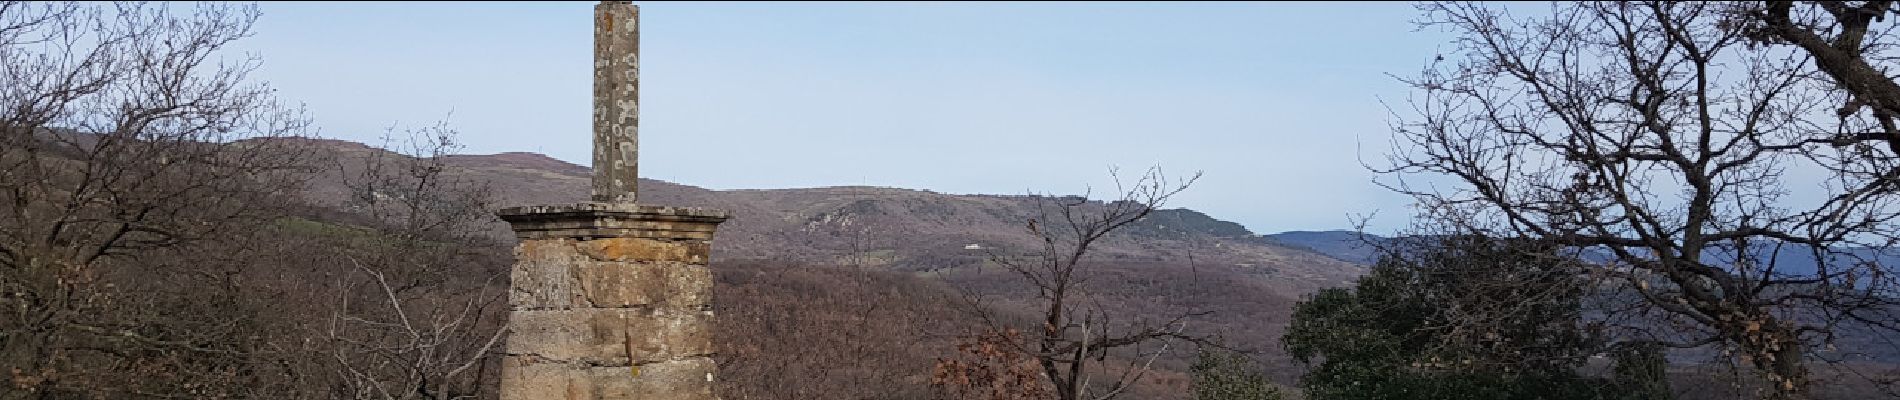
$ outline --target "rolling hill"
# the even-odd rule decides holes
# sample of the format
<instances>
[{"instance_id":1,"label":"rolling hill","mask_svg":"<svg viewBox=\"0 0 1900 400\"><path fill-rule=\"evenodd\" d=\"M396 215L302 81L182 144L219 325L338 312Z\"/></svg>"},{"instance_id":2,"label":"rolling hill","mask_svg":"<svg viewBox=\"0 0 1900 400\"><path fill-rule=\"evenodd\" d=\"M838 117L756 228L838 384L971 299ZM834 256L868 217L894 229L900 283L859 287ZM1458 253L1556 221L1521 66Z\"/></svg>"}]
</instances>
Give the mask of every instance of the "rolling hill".
<instances>
[{"instance_id":1,"label":"rolling hill","mask_svg":"<svg viewBox=\"0 0 1900 400\"><path fill-rule=\"evenodd\" d=\"M788 261L827 265L854 265L916 272L979 265L991 251L1008 252L1033 244L1021 221L1036 213L1036 198L1022 195L960 195L899 188L852 186L796 189L716 190L642 178L639 185L641 203L714 208L730 211L734 217L721 225L716 241L714 258ZM1103 262L1235 267L1260 276L1283 294L1292 295L1348 283L1362 271L1361 266L1315 250L1261 239L1242 226L1188 209L1162 209L1105 240L1093 252ZM499 207L582 202L588 198L590 169L534 153L506 153L490 155L459 155L446 157L453 176L490 185ZM312 181L309 196L321 202L340 203L346 192L340 178ZM322 146L344 157L360 157L384 151L348 141L322 140ZM491 234L506 236L507 227L496 221Z\"/></svg>"},{"instance_id":2,"label":"rolling hill","mask_svg":"<svg viewBox=\"0 0 1900 400\"><path fill-rule=\"evenodd\" d=\"M1034 243L1023 227L1024 218L1037 213L1035 196L943 194L924 190L855 186L796 189L714 190L642 178L639 185L641 203L725 209L733 213L715 237L713 266L725 277L812 270L802 280L743 279L722 288L716 302L722 314L768 319L735 323L745 326L804 326L797 316L849 314L852 301L790 302L773 299L835 297L827 294L866 290L819 278L856 276L836 271L863 271L934 282L937 289L887 295L880 302L917 308L962 294L986 297L990 306L1006 313L1028 312L1038 303L1034 291L996 268L983 268L990 252L1011 253ZM1094 248L1088 300L1130 321L1159 320L1191 311L1211 312L1188 320L1194 333L1217 336L1234 347L1255 350L1272 377L1290 385L1300 369L1276 343L1289 321L1293 303L1306 293L1351 283L1365 268L1307 248L1266 240L1241 226L1191 209L1163 209L1105 239ZM589 169L533 153L447 156L450 176L490 185L498 208L519 205L572 203L587 200L590 182ZM325 140L317 143L337 156L342 169L310 183L307 195L315 204L345 204L348 192L341 177L357 172L360 157L397 155L357 143ZM1140 389L1172 399L1186 388L1185 371L1193 356L1191 346L1184 346L1155 364L1159 370ZM952 350L893 345L876 351L897 364L916 366L914 358ZM726 330L720 339L736 350L766 345L784 338ZM505 243L513 238L498 219L486 232ZM816 335L844 334L824 327L812 327ZM778 297L747 295L743 293L805 293ZM802 357L806 355L763 352L769 357ZM743 380L733 385L769 384L755 380ZM783 359L770 362L793 364L807 361ZM773 309L763 314L744 310Z\"/></svg>"}]
</instances>

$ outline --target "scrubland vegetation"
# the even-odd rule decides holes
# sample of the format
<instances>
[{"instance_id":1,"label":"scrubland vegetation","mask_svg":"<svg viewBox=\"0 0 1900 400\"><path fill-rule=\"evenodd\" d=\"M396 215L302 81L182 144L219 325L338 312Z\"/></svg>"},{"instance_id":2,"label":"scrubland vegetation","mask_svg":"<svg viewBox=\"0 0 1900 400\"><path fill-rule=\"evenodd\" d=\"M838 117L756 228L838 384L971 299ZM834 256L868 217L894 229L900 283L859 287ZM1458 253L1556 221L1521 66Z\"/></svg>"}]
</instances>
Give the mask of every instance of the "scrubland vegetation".
<instances>
[{"instance_id":1,"label":"scrubland vegetation","mask_svg":"<svg viewBox=\"0 0 1900 400\"><path fill-rule=\"evenodd\" d=\"M1900 249L1900 86L1891 75L1900 5L1870 2L1564 3L1520 14L1486 3L1420 4L1422 25L1459 37L1419 73L1404 76L1416 97L1394 104L1394 147L1376 169L1384 186L1417 199L1418 227L1343 255L1264 240L1236 224L1166 204L1199 177L1148 170L1101 197L951 195L883 188L837 188L722 192L643 180L642 200L730 209L737 215L719 233L713 261L720 393L725 399L1656 399L1900 397L1900 307L1893 249ZM410 399L494 398L506 330L512 237L491 212L505 204L580 200L587 170L534 155L459 156L453 126L395 127L374 147L314 138L311 118L250 75L260 62L227 52L252 32L258 9L250 6L0 2L0 399L137 398Z\"/></svg>"}]
</instances>

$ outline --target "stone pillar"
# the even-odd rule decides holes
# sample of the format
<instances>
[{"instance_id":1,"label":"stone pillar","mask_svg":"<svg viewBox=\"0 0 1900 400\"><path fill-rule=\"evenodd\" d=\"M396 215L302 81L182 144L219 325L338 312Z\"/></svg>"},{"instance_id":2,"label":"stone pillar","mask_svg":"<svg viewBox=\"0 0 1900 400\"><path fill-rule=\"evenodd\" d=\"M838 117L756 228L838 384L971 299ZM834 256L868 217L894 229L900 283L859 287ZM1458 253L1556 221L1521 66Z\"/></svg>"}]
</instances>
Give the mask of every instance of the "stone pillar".
<instances>
[{"instance_id":1,"label":"stone pillar","mask_svg":"<svg viewBox=\"0 0 1900 400\"><path fill-rule=\"evenodd\" d=\"M714 229L730 215L718 210L636 205L638 44L637 8L625 1L606 1L595 7L596 23L593 203L516 207L498 211L520 239L511 276L509 330L500 389L501 400L569 400L624 399L715 400L711 317L712 276L708 264Z\"/></svg>"},{"instance_id":2,"label":"stone pillar","mask_svg":"<svg viewBox=\"0 0 1900 400\"><path fill-rule=\"evenodd\" d=\"M711 301L712 277L707 263L715 226L729 217L724 211L608 203L585 203L571 205L514 207L498 212L512 227L521 241L516 249L517 263L511 272L510 327L502 373L501 400L548 400L632 399L715 400Z\"/></svg>"},{"instance_id":3,"label":"stone pillar","mask_svg":"<svg viewBox=\"0 0 1900 400\"><path fill-rule=\"evenodd\" d=\"M634 203L637 197L638 81L638 8L626 1L605 1L595 6L594 108L593 139L594 143L592 200L597 202L618 203Z\"/></svg>"}]
</instances>

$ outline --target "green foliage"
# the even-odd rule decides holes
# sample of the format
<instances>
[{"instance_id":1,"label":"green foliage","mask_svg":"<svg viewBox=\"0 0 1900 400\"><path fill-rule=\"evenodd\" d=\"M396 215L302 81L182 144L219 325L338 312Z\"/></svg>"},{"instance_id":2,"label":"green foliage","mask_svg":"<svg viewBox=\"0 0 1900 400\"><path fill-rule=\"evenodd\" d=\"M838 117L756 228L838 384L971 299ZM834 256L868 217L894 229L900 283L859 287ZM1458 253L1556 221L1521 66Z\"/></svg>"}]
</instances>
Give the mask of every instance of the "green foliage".
<instances>
[{"instance_id":1,"label":"green foliage","mask_svg":"<svg viewBox=\"0 0 1900 400\"><path fill-rule=\"evenodd\" d=\"M1402 256L1384 256L1354 289L1324 289L1296 306L1293 322L1282 342L1297 360L1313 365L1301 381L1310 399L1618 399L1620 381L1582 376L1575 370L1593 353L1595 340L1578 324L1582 291L1573 260L1555 256L1555 247L1477 237L1442 237Z\"/></svg>"},{"instance_id":2,"label":"green foliage","mask_svg":"<svg viewBox=\"0 0 1900 400\"><path fill-rule=\"evenodd\" d=\"M1193 382L1194 400L1278 400L1286 398L1276 385L1271 383L1260 373L1261 369L1242 354L1205 348L1198 353L1196 362L1191 366L1191 375Z\"/></svg>"}]
</instances>

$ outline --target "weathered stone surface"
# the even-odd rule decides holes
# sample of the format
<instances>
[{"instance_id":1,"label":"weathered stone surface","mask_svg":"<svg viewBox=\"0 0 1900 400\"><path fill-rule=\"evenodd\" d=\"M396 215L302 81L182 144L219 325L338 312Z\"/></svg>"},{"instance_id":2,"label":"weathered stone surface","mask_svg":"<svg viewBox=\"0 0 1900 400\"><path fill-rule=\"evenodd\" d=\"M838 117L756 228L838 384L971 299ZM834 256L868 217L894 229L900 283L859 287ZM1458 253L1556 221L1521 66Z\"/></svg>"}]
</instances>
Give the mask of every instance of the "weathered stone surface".
<instances>
[{"instance_id":1,"label":"weathered stone surface","mask_svg":"<svg viewBox=\"0 0 1900 400\"><path fill-rule=\"evenodd\" d=\"M589 307L619 307L650 306L673 309L697 309L711 303L712 275L709 266L662 262L654 263L591 262L578 265L573 270L581 286L581 297Z\"/></svg>"},{"instance_id":2,"label":"weathered stone surface","mask_svg":"<svg viewBox=\"0 0 1900 400\"><path fill-rule=\"evenodd\" d=\"M531 357L510 355L504 358L501 377L499 398L509 400L534 400L555 399L576 400L597 398L592 395L592 376L587 373L587 366L579 364L540 362Z\"/></svg>"},{"instance_id":3,"label":"weathered stone surface","mask_svg":"<svg viewBox=\"0 0 1900 400\"><path fill-rule=\"evenodd\" d=\"M505 350L510 354L503 368L503 399L715 399L712 393L711 295L712 275L706 264L710 251L710 231L721 219L653 213L607 213L592 221L565 221L588 230L587 225L644 225L665 228L672 238L628 237L563 237L523 240L517 247L518 262L512 272L510 335ZM679 240L684 226L705 230L706 239ZM516 219L532 221L557 220L546 216L516 215ZM637 218L658 218L662 221L642 221Z\"/></svg>"},{"instance_id":4,"label":"weathered stone surface","mask_svg":"<svg viewBox=\"0 0 1900 400\"><path fill-rule=\"evenodd\" d=\"M504 363L501 395L502 399L565 400L599 399L708 400L716 399L713 393L715 363L709 358L703 357L633 366L589 366L584 364L542 363L527 362L527 358L510 356Z\"/></svg>"},{"instance_id":5,"label":"weathered stone surface","mask_svg":"<svg viewBox=\"0 0 1900 400\"><path fill-rule=\"evenodd\" d=\"M594 260L605 261L650 261L704 264L710 252L710 244L704 241L678 241L641 238L603 238L579 242L578 246L581 252Z\"/></svg>"},{"instance_id":6,"label":"weathered stone surface","mask_svg":"<svg viewBox=\"0 0 1900 400\"><path fill-rule=\"evenodd\" d=\"M513 309L571 308L579 304L589 304L583 294L578 278L572 269L589 261L586 257L578 253L571 240L524 240L516 246L516 263L510 271L511 284L510 304Z\"/></svg>"},{"instance_id":7,"label":"weathered stone surface","mask_svg":"<svg viewBox=\"0 0 1900 400\"><path fill-rule=\"evenodd\" d=\"M597 368L588 370L600 384L597 388L600 398L625 399L708 400L718 399L714 394L715 364L712 359L705 357L639 365L632 368L615 369L611 368ZM621 379L628 376L632 379Z\"/></svg>"},{"instance_id":8,"label":"weathered stone surface","mask_svg":"<svg viewBox=\"0 0 1900 400\"><path fill-rule=\"evenodd\" d=\"M530 356L552 362L583 363L590 365L617 366L658 362L710 355L713 351L710 339L711 316L709 311L648 309L576 309L518 311L511 314L511 333L506 344L508 354Z\"/></svg>"},{"instance_id":9,"label":"weathered stone surface","mask_svg":"<svg viewBox=\"0 0 1900 400\"><path fill-rule=\"evenodd\" d=\"M613 203L634 203L637 197L638 83L638 7L623 1L605 1L595 7L596 21L593 115L594 119L593 201Z\"/></svg>"},{"instance_id":10,"label":"weathered stone surface","mask_svg":"<svg viewBox=\"0 0 1900 400\"><path fill-rule=\"evenodd\" d=\"M695 309L710 303L712 275L705 263L705 252L710 251L707 243L679 243L663 242L660 250L647 248L649 239L607 239L588 241L555 239L551 240L525 240L517 246L517 263L511 271L510 304L516 309L560 309L590 307L651 307ZM596 261L601 259L625 261Z\"/></svg>"}]
</instances>

